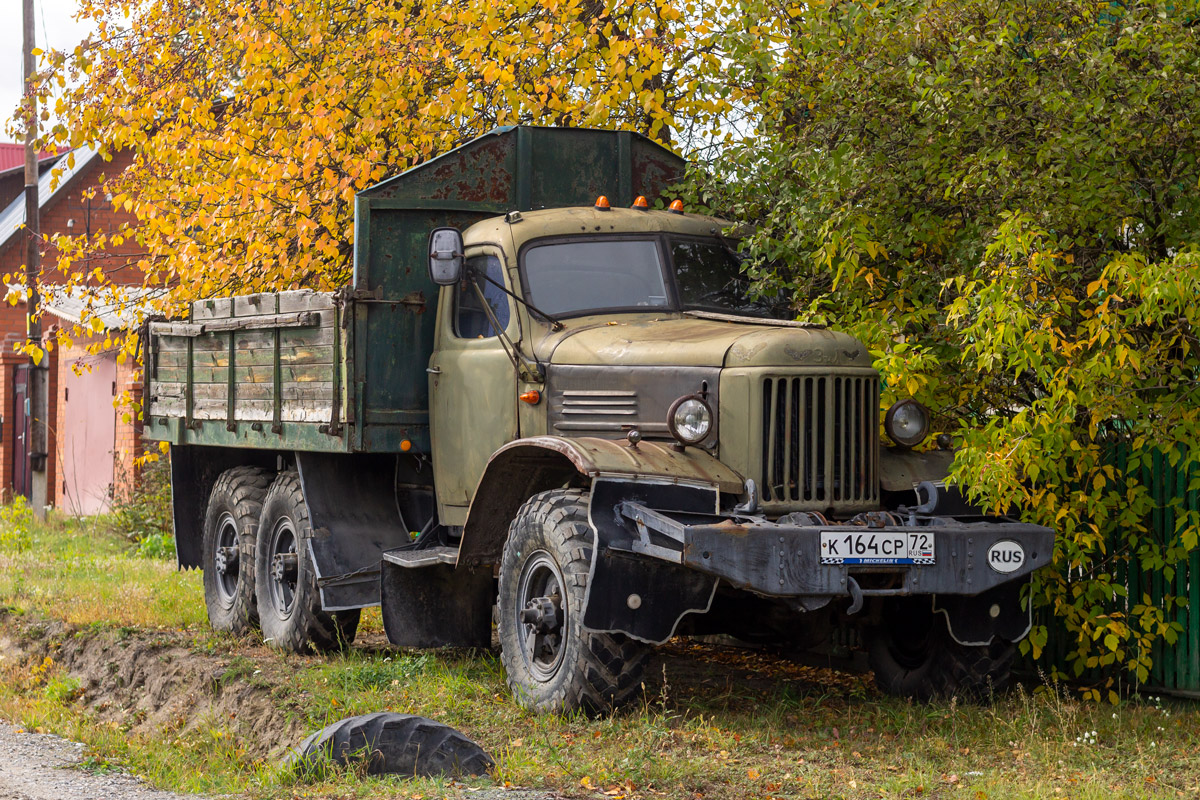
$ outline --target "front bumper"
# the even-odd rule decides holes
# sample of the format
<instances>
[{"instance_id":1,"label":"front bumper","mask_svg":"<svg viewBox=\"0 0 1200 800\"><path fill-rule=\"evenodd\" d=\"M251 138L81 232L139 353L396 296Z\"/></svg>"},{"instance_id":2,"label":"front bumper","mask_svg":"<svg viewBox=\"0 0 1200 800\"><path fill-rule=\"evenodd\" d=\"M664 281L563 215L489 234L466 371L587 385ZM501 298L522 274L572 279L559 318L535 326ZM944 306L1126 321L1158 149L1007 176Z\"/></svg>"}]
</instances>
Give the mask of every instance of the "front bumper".
<instances>
[{"instance_id":1,"label":"front bumper","mask_svg":"<svg viewBox=\"0 0 1200 800\"><path fill-rule=\"evenodd\" d=\"M857 603L864 596L943 595L975 595L1022 579L1051 561L1055 534L1047 527L1013 522L962 522L938 517L916 520L916 525L868 527L836 524L807 526L656 511L632 500L619 503L615 511L630 537L608 543L608 547L669 562L725 581L728 585L770 597L852 596ZM821 552L822 534L861 534L865 532L906 536L910 533L934 537L933 557L918 563L888 563L887 557L873 559L873 563L839 563Z\"/></svg>"}]
</instances>

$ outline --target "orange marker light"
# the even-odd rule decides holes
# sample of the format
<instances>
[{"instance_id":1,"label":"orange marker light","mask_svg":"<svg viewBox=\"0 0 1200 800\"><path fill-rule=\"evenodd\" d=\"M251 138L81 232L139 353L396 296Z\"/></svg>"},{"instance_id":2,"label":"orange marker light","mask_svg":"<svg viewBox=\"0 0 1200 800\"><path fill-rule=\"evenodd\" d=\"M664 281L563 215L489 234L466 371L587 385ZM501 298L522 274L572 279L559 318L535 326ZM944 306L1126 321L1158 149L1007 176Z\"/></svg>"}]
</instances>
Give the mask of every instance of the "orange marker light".
<instances>
[{"instance_id":1,"label":"orange marker light","mask_svg":"<svg viewBox=\"0 0 1200 800\"><path fill-rule=\"evenodd\" d=\"M602 195L597 198L595 204L595 208L599 210L610 210L610 205L609 201L607 197Z\"/></svg>"},{"instance_id":2,"label":"orange marker light","mask_svg":"<svg viewBox=\"0 0 1200 800\"><path fill-rule=\"evenodd\" d=\"M411 440L405 439L400 442L400 448L402 452L407 452L411 450L412 445Z\"/></svg>"},{"instance_id":3,"label":"orange marker light","mask_svg":"<svg viewBox=\"0 0 1200 800\"><path fill-rule=\"evenodd\" d=\"M524 402L531 405L536 405L540 400L540 392L537 390L530 390L520 394L519 399Z\"/></svg>"},{"instance_id":4,"label":"orange marker light","mask_svg":"<svg viewBox=\"0 0 1200 800\"><path fill-rule=\"evenodd\" d=\"M633 201L632 207L636 209L645 210L649 208L647 200L644 196L639 196Z\"/></svg>"},{"instance_id":5,"label":"orange marker light","mask_svg":"<svg viewBox=\"0 0 1200 800\"><path fill-rule=\"evenodd\" d=\"M675 199L670 205L668 210L672 213L679 214L683 214L684 207L681 199Z\"/></svg>"}]
</instances>

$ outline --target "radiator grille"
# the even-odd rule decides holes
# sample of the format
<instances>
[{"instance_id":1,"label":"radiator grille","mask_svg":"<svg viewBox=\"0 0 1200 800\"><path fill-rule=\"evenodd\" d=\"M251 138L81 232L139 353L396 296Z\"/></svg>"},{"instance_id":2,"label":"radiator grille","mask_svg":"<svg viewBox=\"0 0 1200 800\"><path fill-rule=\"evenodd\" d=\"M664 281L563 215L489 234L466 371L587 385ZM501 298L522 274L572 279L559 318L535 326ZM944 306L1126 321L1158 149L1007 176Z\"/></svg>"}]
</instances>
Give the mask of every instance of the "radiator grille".
<instances>
[{"instance_id":1,"label":"radiator grille","mask_svg":"<svg viewBox=\"0 0 1200 800\"><path fill-rule=\"evenodd\" d=\"M831 506L844 503L875 502L878 497L878 380L872 377L788 376L764 378L762 393L763 413L761 483L763 500L770 502L787 502Z\"/></svg>"}]
</instances>

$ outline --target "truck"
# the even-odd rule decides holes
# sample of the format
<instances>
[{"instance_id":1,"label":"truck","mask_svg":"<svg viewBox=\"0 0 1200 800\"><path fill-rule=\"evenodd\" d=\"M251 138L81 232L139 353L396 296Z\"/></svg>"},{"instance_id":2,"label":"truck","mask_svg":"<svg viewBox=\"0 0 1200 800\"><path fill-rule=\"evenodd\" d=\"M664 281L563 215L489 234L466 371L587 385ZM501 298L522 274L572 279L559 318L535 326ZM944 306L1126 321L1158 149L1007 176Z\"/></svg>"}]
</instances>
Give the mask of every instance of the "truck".
<instances>
[{"instance_id":1,"label":"truck","mask_svg":"<svg viewBox=\"0 0 1200 800\"><path fill-rule=\"evenodd\" d=\"M863 647L883 691L916 698L984 696L1009 680L1015 646L1032 624L1022 589L1053 554L1054 535L1046 528L983 513L945 480L954 453L947 435L930 442L931 412L907 397L882 413L880 377L860 341L749 296L736 232L727 220L689 212L666 193L686 170L680 156L632 132L516 126L496 129L356 195L353 281L334 292L295 290L198 300L185 319L152 321L145 333L144 437L169 444L175 540L180 567L202 569L209 620L219 630L260 633L275 648L320 652L352 642L364 607L379 605L388 641L401 648L490 647L494 631L513 698L531 711L604 713L637 694L651 648L679 635L728 634L744 641L820 650L837 641Z\"/></svg>"}]
</instances>

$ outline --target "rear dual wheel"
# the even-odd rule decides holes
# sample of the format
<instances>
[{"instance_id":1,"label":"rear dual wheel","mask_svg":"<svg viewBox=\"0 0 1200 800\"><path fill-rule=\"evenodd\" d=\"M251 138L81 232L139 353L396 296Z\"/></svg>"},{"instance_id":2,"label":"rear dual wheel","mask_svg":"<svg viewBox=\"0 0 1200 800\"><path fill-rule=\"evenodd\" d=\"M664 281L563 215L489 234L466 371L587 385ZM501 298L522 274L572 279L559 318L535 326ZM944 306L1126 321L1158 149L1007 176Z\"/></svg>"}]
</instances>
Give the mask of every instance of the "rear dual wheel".
<instances>
[{"instance_id":1,"label":"rear dual wheel","mask_svg":"<svg viewBox=\"0 0 1200 800\"><path fill-rule=\"evenodd\" d=\"M258 610L255 596L255 551L256 537L263 500L271 484L271 475L262 469L251 467L238 467L223 472L218 478L210 495L204 522L202 548L204 593L209 619L215 630L243 634L253 629L258 622Z\"/></svg>"},{"instance_id":2,"label":"rear dual wheel","mask_svg":"<svg viewBox=\"0 0 1200 800\"><path fill-rule=\"evenodd\" d=\"M359 609L329 612L323 610L308 544L312 530L298 474L294 470L278 474L263 500L255 563L258 613L264 640L277 649L294 652L334 650L350 644L355 636L360 616Z\"/></svg>"},{"instance_id":3,"label":"rear dual wheel","mask_svg":"<svg viewBox=\"0 0 1200 800\"><path fill-rule=\"evenodd\" d=\"M324 612L307 544L312 528L296 471L275 475L255 467L236 467L220 474L209 497L203 532L202 550L205 597L209 620L215 630L244 634L261 625L265 640L274 647L295 652L332 650L353 642L360 616L359 610Z\"/></svg>"}]
</instances>

